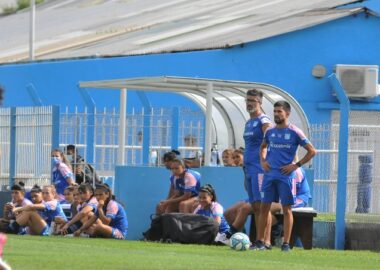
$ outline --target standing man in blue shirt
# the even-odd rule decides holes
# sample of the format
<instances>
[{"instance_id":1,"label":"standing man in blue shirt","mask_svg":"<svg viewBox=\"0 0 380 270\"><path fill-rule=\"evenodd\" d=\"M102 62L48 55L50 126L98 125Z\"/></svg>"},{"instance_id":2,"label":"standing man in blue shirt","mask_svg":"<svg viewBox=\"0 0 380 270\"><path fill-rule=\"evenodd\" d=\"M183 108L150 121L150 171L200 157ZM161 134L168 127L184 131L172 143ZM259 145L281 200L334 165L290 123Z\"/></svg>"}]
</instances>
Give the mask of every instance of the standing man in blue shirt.
<instances>
[{"instance_id":1,"label":"standing man in blue shirt","mask_svg":"<svg viewBox=\"0 0 380 270\"><path fill-rule=\"evenodd\" d=\"M285 101L277 101L274 105L274 116L275 126L267 129L262 143L260 149L260 163L265 172L262 189L263 193L263 199L261 204L259 226L258 240L255 244L255 249L264 250L264 236L270 211L271 203L281 201L284 217L284 241L282 247L282 251L290 251L289 243L293 224L293 217L291 208L294 203L293 181L295 170L311 160L316 153L316 150L300 129L289 122L289 116L291 112L291 107L289 103ZM299 145L305 148L307 152L305 156L296 163L293 163Z\"/></svg>"},{"instance_id":2,"label":"standing man in blue shirt","mask_svg":"<svg viewBox=\"0 0 380 270\"><path fill-rule=\"evenodd\" d=\"M261 108L263 96L262 91L255 89L247 90L246 101L246 108L251 118L246 123L243 136L245 142L244 161L245 181L245 185L248 195L248 199L252 206L252 208L255 218L256 232L258 229L260 210L260 206L262 198L261 193L261 188L264 172L260 164L260 155L259 157L260 146L263 140L264 135L266 131L272 124L270 118L264 114ZM264 241L267 247L270 247L270 232L269 229ZM267 218L271 218L270 214ZM231 228L233 232L235 228Z\"/></svg>"}]
</instances>

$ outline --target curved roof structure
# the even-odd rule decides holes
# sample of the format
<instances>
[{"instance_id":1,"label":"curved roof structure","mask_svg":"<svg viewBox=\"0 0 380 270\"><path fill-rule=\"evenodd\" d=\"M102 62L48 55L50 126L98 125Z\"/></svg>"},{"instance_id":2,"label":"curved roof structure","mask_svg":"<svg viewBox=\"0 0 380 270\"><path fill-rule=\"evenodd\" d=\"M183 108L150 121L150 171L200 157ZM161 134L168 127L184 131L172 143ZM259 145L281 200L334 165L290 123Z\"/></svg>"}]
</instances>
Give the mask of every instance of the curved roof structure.
<instances>
[{"instance_id":1,"label":"curved roof structure","mask_svg":"<svg viewBox=\"0 0 380 270\"><path fill-rule=\"evenodd\" d=\"M249 117L245 107L245 98L247 90L254 88L262 90L264 94L263 107L264 112L273 118L272 116L274 102L281 100L286 100L290 103L292 110L290 121L301 128L308 137L309 133L309 122L303 110L297 101L288 93L281 89L271 85L259 83L198 78L175 77L166 76L162 77L137 78L95 81L80 82L79 87L84 88L121 89L155 91L177 93L187 97L197 104L206 114L206 136L205 149L211 149L212 143L217 143L221 148L236 147L244 146L243 136L244 126ZM207 99L212 97L212 106L208 107ZM205 160L209 160L206 151L206 156Z\"/></svg>"}]
</instances>

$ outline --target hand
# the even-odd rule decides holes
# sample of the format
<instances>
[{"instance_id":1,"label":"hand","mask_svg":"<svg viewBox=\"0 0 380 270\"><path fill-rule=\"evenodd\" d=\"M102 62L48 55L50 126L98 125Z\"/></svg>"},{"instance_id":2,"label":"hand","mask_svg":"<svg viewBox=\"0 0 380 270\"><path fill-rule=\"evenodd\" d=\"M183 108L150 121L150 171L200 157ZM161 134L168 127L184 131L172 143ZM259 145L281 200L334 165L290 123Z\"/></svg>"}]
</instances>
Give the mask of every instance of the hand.
<instances>
[{"instance_id":1,"label":"hand","mask_svg":"<svg viewBox=\"0 0 380 270\"><path fill-rule=\"evenodd\" d=\"M297 169L298 169L298 166L297 165L292 163L293 164L284 165L286 166L281 167L281 171L283 175L284 174L287 175L291 173Z\"/></svg>"},{"instance_id":2,"label":"hand","mask_svg":"<svg viewBox=\"0 0 380 270\"><path fill-rule=\"evenodd\" d=\"M260 162L261 166L264 170L265 171L269 171L271 168L269 164L266 160L261 160Z\"/></svg>"},{"instance_id":3,"label":"hand","mask_svg":"<svg viewBox=\"0 0 380 270\"><path fill-rule=\"evenodd\" d=\"M65 235L68 234L68 230L67 232L69 226L67 225L69 224L65 224L61 229L61 235Z\"/></svg>"},{"instance_id":4,"label":"hand","mask_svg":"<svg viewBox=\"0 0 380 270\"><path fill-rule=\"evenodd\" d=\"M8 210L12 210L14 207L13 203L6 203L4 206L5 209Z\"/></svg>"},{"instance_id":5,"label":"hand","mask_svg":"<svg viewBox=\"0 0 380 270\"><path fill-rule=\"evenodd\" d=\"M77 229L79 230L77 230L72 234L76 237L79 237L81 233L81 229Z\"/></svg>"},{"instance_id":6,"label":"hand","mask_svg":"<svg viewBox=\"0 0 380 270\"><path fill-rule=\"evenodd\" d=\"M22 207L13 207L12 211L15 215L16 214L22 211Z\"/></svg>"},{"instance_id":7,"label":"hand","mask_svg":"<svg viewBox=\"0 0 380 270\"><path fill-rule=\"evenodd\" d=\"M158 208L162 213L166 211L165 210L167 206L167 201L165 200L161 201L160 200L158 207Z\"/></svg>"},{"instance_id":8,"label":"hand","mask_svg":"<svg viewBox=\"0 0 380 270\"><path fill-rule=\"evenodd\" d=\"M98 208L103 208L104 204L104 200L98 200Z\"/></svg>"}]
</instances>

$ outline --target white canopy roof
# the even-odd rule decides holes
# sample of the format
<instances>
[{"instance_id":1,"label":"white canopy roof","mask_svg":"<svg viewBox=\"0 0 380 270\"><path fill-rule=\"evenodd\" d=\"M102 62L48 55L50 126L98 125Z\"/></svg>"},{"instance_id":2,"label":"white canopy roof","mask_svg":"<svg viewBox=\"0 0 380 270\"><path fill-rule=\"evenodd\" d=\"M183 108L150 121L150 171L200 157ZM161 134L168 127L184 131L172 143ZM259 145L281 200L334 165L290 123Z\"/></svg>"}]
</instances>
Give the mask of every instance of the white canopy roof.
<instances>
[{"instance_id":1,"label":"white canopy roof","mask_svg":"<svg viewBox=\"0 0 380 270\"><path fill-rule=\"evenodd\" d=\"M299 127L309 136L309 122L303 110L297 101L289 94L283 90L274 86L266 84L240 81L233 81L198 78L175 77L165 76L161 77L151 77L95 81L79 82L80 88L99 88L111 90L119 89L154 91L178 93L187 97L196 103L202 110L206 112L206 135L205 150L211 149L212 143L217 143L221 148L236 147L244 146L243 135L245 122L248 120L249 116L245 108L245 98L247 90L254 88L262 90L264 94L263 107L264 112L273 119L273 103L279 100L286 100L290 103L292 110L290 121ZM211 89L212 103L210 126L207 128L207 105L208 89ZM208 155L206 150L206 161ZM208 129L210 136L207 135Z\"/></svg>"}]
</instances>

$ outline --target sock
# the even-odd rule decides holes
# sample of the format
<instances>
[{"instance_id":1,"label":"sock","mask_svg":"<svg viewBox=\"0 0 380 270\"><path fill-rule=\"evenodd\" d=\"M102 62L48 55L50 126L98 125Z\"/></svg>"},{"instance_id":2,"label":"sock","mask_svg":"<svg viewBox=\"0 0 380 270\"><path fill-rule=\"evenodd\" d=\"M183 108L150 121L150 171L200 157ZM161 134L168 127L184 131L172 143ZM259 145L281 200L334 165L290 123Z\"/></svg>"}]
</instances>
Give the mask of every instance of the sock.
<instances>
[{"instance_id":1,"label":"sock","mask_svg":"<svg viewBox=\"0 0 380 270\"><path fill-rule=\"evenodd\" d=\"M233 234L237 232L239 232L239 230L234 227L235 226L230 225L230 230L231 234Z\"/></svg>"},{"instance_id":2,"label":"sock","mask_svg":"<svg viewBox=\"0 0 380 270\"><path fill-rule=\"evenodd\" d=\"M9 225L9 229L11 233L13 233L17 234L19 232L20 226L15 220L13 221L11 221Z\"/></svg>"}]
</instances>

